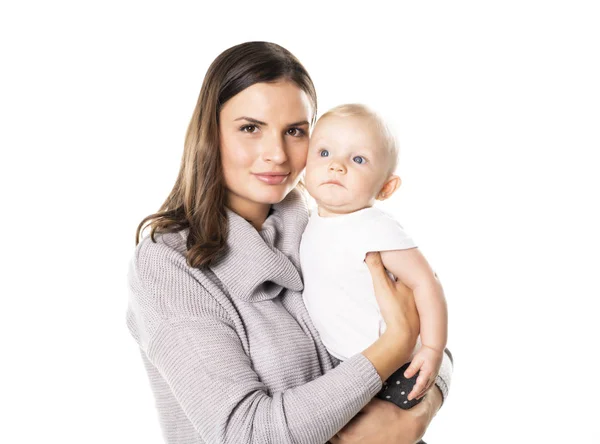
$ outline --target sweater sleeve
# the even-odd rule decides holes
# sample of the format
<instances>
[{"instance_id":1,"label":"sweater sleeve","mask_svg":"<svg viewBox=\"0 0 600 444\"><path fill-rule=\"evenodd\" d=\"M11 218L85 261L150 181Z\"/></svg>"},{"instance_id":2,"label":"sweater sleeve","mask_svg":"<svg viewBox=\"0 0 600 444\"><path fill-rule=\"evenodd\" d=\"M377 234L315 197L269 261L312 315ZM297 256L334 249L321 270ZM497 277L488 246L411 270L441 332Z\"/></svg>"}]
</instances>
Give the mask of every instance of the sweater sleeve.
<instances>
[{"instance_id":1,"label":"sweater sleeve","mask_svg":"<svg viewBox=\"0 0 600 444\"><path fill-rule=\"evenodd\" d=\"M442 363L439 374L436 378L435 384L440 390L442 394L442 406L445 401L449 393L451 383L453 368L453 357L450 351L446 348L444 352ZM334 356L330 355L331 359L335 366L339 365L341 361Z\"/></svg>"},{"instance_id":2,"label":"sweater sleeve","mask_svg":"<svg viewBox=\"0 0 600 444\"><path fill-rule=\"evenodd\" d=\"M301 443L312 444L325 442L346 424L379 390L381 383L370 362L362 355L357 355L324 375L305 384L281 392L269 393L252 368L252 363L245 353L234 329L223 319L203 317L164 321L149 344L147 356L169 385L185 413L204 440L211 443Z\"/></svg>"},{"instance_id":3,"label":"sweater sleeve","mask_svg":"<svg viewBox=\"0 0 600 444\"><path fill-rule=\"evenodd\" d=\"M443 357L442 364L438 375L435 382L436 385L440 390L442 394L442 406L445 401L449 393L450 386L452 377L453 367L453 359L450 351L446 348L444 352Z\"/></svg>"},{"instance_id":4,"label":"sweater sleeve","mask_svg":"<svg viewBox=\"0 0 600 444\"><path fill-rule=\"evenodd\" d=\"M149 361L156 368L168 385L185 414L204 441L216 444L273 443L290 443L309 444L324 443L357 414L381 388L381 380L371 362L361 354L355 356L310 382L282 391L270 392L253 368L253 364L238 334L239 328L213 296L190 275L175 252L169 252L166 246L147 242L143 256L139 253L130 270L130 287L132 291L131 312L139 333L139 342ZM194 315L184 315L176 308L181 304L194 304Z\"/></svg>"}]
</instances>

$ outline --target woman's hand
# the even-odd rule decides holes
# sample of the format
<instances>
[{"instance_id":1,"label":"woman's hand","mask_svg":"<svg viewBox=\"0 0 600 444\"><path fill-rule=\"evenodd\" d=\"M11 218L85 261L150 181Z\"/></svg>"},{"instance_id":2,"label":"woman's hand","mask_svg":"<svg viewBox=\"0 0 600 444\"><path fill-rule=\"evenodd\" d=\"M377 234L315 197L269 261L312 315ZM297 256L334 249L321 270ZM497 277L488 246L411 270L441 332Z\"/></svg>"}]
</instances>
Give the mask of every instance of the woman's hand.
<instances>
[{"instance_id":1,"label":"woman's hand","mask_svg":"<svg viewBox=\"0 0 600 444\"><path fill-rule=\"evenodd\" d=\"M419 317L416 307L412 290L405 285L400 281L395 281L390 278L385 269L379 252L371 252L367 254L365 261L371 274L376 299L383 318L386 324L386 331L404 336L408 335L413 344L415 343L420 329Z\"/></svg>"},{"instance_id":2,"label":"woman's hand","mask_svg":"<svg viewBox=\"0 0 600 444\"><path fill-rule=\"evenodd\" d=\"M365 262L371 273L371 278L373 281L373 287L381 315L386 325L385 333L389 332L395 337L404 337L404 343L411 343L413 348L419 334L419 315L412 290L398 280L392 280L384 268L381 256L378 252L371 252L366 255Z\"/></svg>"},{"instance_id":3,"label":"woman's hand","mask_svg":"<svg viewBox=\"0 0 600 444\"><path fill-rule=\"evenodd\" d=\"M383 318L386 324L386 330L373 344L361 353L372 363L383 382L410 359L411 354L414 349L419 330L419 318L412 291L401 282L390 279L385 270L379 253L369 253L365 261L371 273L376 298Z\"/></svg>"},{"instance_id":4,"label":"woman's hand","mask_svg":"<svg viewBox=\"0 0 600 444\"><path fill-rule=\"evenodd\" d=\"M404 444L415 444L422 438L431 421L441 406L442 400L441 392L436 386L432 386L424 397L422 402L408 410L403 410L391 402L381 400L377 398L372 399L356 416L329 441L332 444L356 444L360 443L377 444L387 444L391 443Z\"/></svg>"}]
</instances>

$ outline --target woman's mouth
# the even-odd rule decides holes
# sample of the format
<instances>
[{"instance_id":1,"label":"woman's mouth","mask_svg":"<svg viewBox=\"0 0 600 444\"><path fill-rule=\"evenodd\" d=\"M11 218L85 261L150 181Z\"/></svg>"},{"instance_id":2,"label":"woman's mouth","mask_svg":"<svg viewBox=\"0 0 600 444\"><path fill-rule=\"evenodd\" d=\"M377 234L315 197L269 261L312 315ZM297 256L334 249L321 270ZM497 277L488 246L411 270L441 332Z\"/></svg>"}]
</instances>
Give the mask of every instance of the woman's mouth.
<instances>
[{"instance_id":1,"label":"woman's mouth","mask_svg":"<svg viewBox=\"0 0 600 444\"><path fill-rule=\"evenodd\" d=\"M270 185L275 185L282 184L288 177L290 173L253 173L257 179L261 181Z\"/></svg>"}]
</instances>

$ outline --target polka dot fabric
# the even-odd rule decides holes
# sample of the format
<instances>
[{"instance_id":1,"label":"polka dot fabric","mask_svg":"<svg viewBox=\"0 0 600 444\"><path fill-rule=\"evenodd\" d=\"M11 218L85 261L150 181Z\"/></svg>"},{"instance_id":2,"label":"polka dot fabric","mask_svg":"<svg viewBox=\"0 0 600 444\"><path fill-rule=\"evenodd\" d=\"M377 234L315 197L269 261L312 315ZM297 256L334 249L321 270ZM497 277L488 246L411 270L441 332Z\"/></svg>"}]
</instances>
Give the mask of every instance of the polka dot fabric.
<instances>
[{"instance_id":1,"label":"polka dot fabric","mask_svg":"<svg viewBox=\"0 0 600 444\"><path fill-rule=\"evenodd\" d=\"M404 377L404 372L411 363L406 363L389 377L383 384L381 391L375 396L381 399L391 402L406 410L411 408L421 402L423 398L418 400L416 399L408 400L408 396L416 382L418 375L418 373L411 378Z\"/></svg>"}]
</instances>

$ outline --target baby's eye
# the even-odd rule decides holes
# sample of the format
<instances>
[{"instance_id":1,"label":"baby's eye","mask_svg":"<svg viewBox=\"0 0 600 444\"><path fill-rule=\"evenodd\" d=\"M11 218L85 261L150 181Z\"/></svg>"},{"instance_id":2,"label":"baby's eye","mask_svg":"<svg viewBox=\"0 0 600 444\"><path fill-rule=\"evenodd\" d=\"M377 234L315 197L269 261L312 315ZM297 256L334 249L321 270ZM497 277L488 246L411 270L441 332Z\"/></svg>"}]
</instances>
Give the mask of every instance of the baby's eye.
<instances>
[{"instance_id":1,"label":"baby's eye","mask_svg":"<svg viewBox=\"0 0 600 444\"><path fill-rule=\"evenodd\" d=\"M358 164L362 164L366 163L366 159L364 157L360 156L355 156L354 158L353 156L353 161Z\"/></svg>"},{"instance_id":2,"label":"baby's eye","mask_svg":"<svg viewBox=\"0 0 600 444\"><path fill-rule=\"evenodd\" d=\"M319 153L321 157L328 157L329 155L329 151L325 149L324 149L319 152Z\"/></svg>"},{"instance_id":3,"label":"baby's eye","mask_svg":"<svg viewBox=\"0 0 600 444\"><path fill-rule=\"evenodd\" d=\"M244 132L253 134L254 133L258 130L258 127L255 125L249 124L251 125L245 125L240 128L241 131Z\"/></svg>"}]
</instances>

